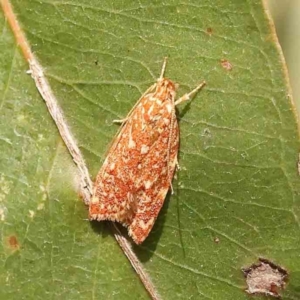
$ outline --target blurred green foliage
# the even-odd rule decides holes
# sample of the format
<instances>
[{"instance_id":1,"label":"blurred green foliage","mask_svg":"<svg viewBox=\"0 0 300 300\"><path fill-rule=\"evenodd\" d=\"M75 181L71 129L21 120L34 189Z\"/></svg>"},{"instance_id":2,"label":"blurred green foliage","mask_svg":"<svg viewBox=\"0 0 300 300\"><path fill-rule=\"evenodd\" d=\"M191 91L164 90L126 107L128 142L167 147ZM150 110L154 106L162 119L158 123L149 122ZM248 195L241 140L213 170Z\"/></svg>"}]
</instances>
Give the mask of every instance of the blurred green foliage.
<instances>
[{"instance_id":1,"label":"blurred green foliage","mask_svg":"<svg viewBox=\"0 0 300 300\"><path fill-rule=\"evenodd\" d=\"M294 100L297 107L298 112L300 112L300 87L299 83L300 69L300 29L300 0L287 0L283 1L273 0L268 0L267 2L269 5L272 16L273 16L277 34L280 43L285 57L289 73L290 80L293 92Z\"/></svg>"}]
</instances>

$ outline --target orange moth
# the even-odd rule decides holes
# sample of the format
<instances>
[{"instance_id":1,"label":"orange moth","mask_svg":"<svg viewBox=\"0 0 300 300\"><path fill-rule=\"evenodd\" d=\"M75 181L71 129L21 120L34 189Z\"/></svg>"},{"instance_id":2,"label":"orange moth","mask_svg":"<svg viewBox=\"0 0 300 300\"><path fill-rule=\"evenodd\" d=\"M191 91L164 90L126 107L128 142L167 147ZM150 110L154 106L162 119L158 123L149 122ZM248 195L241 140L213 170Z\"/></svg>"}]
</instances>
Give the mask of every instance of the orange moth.
<instances>
[{"instance_id":1,"label":"orange moth","mask_svg":"<svg viewBox=\"0 0 300 300\"><path fill-rule=\"evenodd\" d=\"M177 164L177 159L179 144L179 129L175 110L175 106L187 100L206 84L203 82L190 92L175 101L176 85L170 80L163 77L166 66L165 58L160 77L141 97L125 119L119 121L122 125L108 152L107 156L96 178L92 198L89 205L89 220L107 220L116 221L127 227L129 234L137 245L142 243L151 231L169 189Z\"/></svg>"}]
</instances>

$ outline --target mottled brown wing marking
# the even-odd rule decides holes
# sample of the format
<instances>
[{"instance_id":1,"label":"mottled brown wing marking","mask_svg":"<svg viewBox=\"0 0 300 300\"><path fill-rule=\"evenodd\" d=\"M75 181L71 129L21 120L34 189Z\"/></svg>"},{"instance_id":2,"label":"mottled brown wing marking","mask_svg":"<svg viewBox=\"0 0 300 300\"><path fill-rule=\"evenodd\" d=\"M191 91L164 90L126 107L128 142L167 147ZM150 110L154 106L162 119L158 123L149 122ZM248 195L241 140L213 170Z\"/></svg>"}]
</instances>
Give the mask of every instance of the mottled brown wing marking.
<instances>
[{"instance_id":1,"label":"mottled brown wing marking","mask_svg":"<svg viewBox=\"0 0 300 300\"><path fill-rule=\"evenodd\" d=\"M153 131L153 126L148 127L149 121L145 116L145 109L150 106L149 101L153 94L150 93L142 98L135 107L130 114L118 135L117 134L116 140L112 145L107 157L97 176L94 189L93 197L90 206L89 213L90 219L118 221L124 225L129 225L134 216L136 209L133 200L135 196L135 191L134 182L141 170L139 169L140 161L144 160L144 155L140 155L142 146L151 147L160 134L157 134L154 138Z\"/></svg>"},{"instance_id":2,"label":"mottled brown wing marking","mask_svg":"<svg viewBox=\"0 0 300 300\"><path fill-rule=\"evenodd\" d=\"M136 154L134 150L123 146L125 145L129 145L130 139L129 133L132 131L134 116L139 114L142 106L138 107L139 104L144 102L146 97L142 97L135 106L129 115L126 122L124 123L110 149L102 167L99 172L96 179L92 198L89 209L89 217L90 219L118 221L124 225L128 225L128 219L132 219L133 210L131 204L133 201L133 196L132 192L133 188L133 184L132 180L134 169L134 162Z\"/></svg>"},{"instance_id":3,"label":"mottled brown wing marking","mask_svg":"<svg viewBox=\"0 0 300 300\"><path fill-rule=\"evenodd\" d=\"M101 173L102 170L102 173L105 169L106 165L105 163L109 155L110 156L114 156L115 151L117 147L122 141L122 137L124 136L124 131L125 133L128 129L128 123L132 124L132 120L133 114L137 114L137 113L136 109L138 105L144 101L145 101L145 96L155 89L157 85L157 83L155 83L146 90L145 92L139 99L133 107L128 114L126 118L122 123L118 131L112 140L112 143L109 148L105 156L106 156L104 163L98 173L97 178L100 177ZM117 120L113 121L116 122L120 122ZM96 178L95 186L97 182L97 179Z\"/></svg>"},{"instance_id":4,"label":"mottled brown wing marking","mask_svg":"<svg viewBox=\"0 0 300 300\"><path fill-rule=\"evenodd\" d=\"M158 124L158 128L164 129L147 154L141 162L141 170L145 171L140 173L135 184L136 191L135 198L137 202L137 209L129 228L129 234L137 244L142 243L148 235L151 230L158 215L162 207L173 177L176 166L179 141L179 129L175 114L175 110L171 110L171 114L174 114L174 121L171 126L166 124ZM165 111L164 116L170 119L172 118L169 112Z\"/></svg>"},{"instance_id":5,"label":"mottled brown wing marking","mask_svg":"<svg viewBox=\"0 0 300 300\"><path fill-rule=\"evenodd\" d=\"M147 176L142 176L141 180L138 184L140 189L136 192L137 209L129 228L129 234L137 244L142 243L148 235L152 228L160 210L162 207L170 186L170 181L167 172L167 168L171 165L169 173L169 176L173 177L174 172L177 159L178 144L174 135L172 138L172 148L170 152L169 159L167 159L168 155L166 150L160 152L161 162L154 168L146 164L145 169L150 170ZM153 155L155 152L157 149L153 149Z\"/></svg>"}]
</instances>

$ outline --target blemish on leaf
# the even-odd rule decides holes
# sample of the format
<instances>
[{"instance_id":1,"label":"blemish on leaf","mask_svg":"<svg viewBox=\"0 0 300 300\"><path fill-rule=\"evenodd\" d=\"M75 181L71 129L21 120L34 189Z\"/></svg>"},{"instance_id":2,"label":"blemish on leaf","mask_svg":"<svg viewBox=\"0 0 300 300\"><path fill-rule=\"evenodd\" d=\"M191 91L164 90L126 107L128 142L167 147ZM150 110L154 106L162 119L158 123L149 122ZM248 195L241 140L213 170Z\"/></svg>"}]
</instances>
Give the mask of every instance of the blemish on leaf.
<instances>
[{"instance_id":1,"label":"blemish on leaf","mask_svg":"<svg viewBox=\"0 0 300 300\"><path fill-rule=\"evenodd\" d=\"M280 293L285 287L287 280L288 275L287 271L283 268L266 259L259 258L259 262L254 264L247 268L243 268L242 270L246 279L247 287L246 292L249 294L253 294L271 296L276 298L280 298Z\"/></svg>"},{"instance_id":2,"label":"blemish on leaf","mask_svg":"<svg viewBox=\"0 0 300 300\"><path fill-rule=\"evenodd\" d=\"M211 136L211 132L209 128L205 128L202 133L201 136L202 137L206 137L210 138Z\"/></svg>"},{"instance_id":3,"label":"blemish on leaf","mask_svg":"<svg viewBox=\"0 0 300 300\"><path fill-rule=\"evenodd\" d=\"M209 26L206 30L207 34L211 36L213 32L213 29L210 27Z\"/></svg>"},{"instance_id":4,"label":"blemish on leaf","mask_svg":"<svg viewBox=\"0 0 300 300\"><path fill-rule=\"evenodd\" d=\"M221 61L221 66L228 71L231 71L233 67L232 68L232 64L228 61L229 60L223 59Z\"/></svg>"},{"instance_id":5,"label":"blemish on leaf","mask_svg":"<svg viewBox=\"0 0 300 300\"><path fill-rule=\"evenodd\" d=\"M8 238L8 243L11 249L13 250L17 250L21 247L20 246L16 236L14 235L10 236Z\"/></svg>"},{"instance_id":6,"label":"blemish on leaf","mask_svg":"<svg viewBox=\"0 0 300 300\"><path fill-rule=\"evenodd\" d=\"M220 239L217 237L215 237L214 240L215 243L218 244L220 243Z\"/></svg>"}]
</instances>

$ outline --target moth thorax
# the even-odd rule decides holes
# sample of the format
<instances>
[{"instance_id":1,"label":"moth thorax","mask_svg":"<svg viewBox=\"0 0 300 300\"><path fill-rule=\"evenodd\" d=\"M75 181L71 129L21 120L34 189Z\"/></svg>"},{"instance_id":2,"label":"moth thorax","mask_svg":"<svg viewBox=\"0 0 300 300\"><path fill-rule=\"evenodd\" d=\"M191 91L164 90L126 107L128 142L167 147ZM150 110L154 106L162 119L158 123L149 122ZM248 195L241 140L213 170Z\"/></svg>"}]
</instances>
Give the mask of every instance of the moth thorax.
<instances>
[{"instance_id":1,"label":"moth thorax","mask_svg":"<svg viewBox=\"0 0 300 300\"><path fill-rule=\"evenodd\" d=\"M162 100L162 102L163 102L168 99L174 99L175 97L176 86L175 85L171 80L164 78L158 80L156 89L155 93L155 97Z\"/></svg>"}]
</instances>

